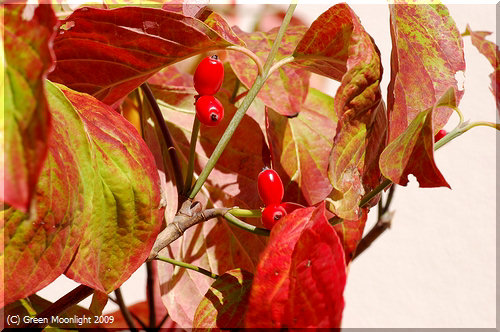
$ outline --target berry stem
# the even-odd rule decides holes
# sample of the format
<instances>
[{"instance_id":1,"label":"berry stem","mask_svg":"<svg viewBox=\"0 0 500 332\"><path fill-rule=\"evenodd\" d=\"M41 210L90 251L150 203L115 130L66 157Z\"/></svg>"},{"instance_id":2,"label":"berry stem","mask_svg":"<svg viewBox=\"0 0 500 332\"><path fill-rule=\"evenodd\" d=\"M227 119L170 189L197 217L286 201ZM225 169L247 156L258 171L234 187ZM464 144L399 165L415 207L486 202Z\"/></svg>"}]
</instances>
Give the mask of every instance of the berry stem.
<instances>
[{"instance_id":1,"label":"berry stem","mask_svg":"<svg viewBox=\"0 0 500 332\"><path fill-rule=\"evenodd\" d=\"M266 229L257 227L253 225L249 224L248 224L237 218L235 216L230 213L225 213L223 216L227 221L236 226L240 228L255 234L259 235L268 236L270 235L270 231Z\"/></svg>"},{"instance_id":2,"label":"berry stem","mask_svg":"<svg viewBox=\"0 0 500 332\"><path fill-rule=\"evenodd\" d=\"M200 127L200 123L199 119L195 115L194 119L191 137L190 144L190 150L188 163L187 170L185 185L184 184L186 194L188 193L191 187L193 178L194 167L194 163L196 156L196 145L199 131Z\"/></svg>"},{"instance_id":3,"label":"berry stem","mask_svg":"<svg viewBox=\"0 0 500 332\"><path fill-rule=\"evenodd\" d=\"M268 77L275 71L284 65L294 61L295 59L295 57L291 55L285 57L273 64L269 71L267 75Z\"/></svg>"},{"instance_id":4,"label":"berry stem","mask_svg":"<svg viewBox=\"0 0 500 332\"><path fill-rule=\"evenodd\" d=\"M250 89L247 95L233 117L227 128L209 159L206 165L200 174L189 196L190 199L193 199L199 191L211 172L223 151L224 151L227 145L250 105L265 82L273 61L276 55L287 27L291 19L293 13L297 5L297 1L294 1L287 10L285 17L274 42L270 52L264 65L262 75L258 75L254 83Z\"/></svg>"},{"instance_id":5,"label":"berry stem","mask_svg":"<svg viewBox=\"0 0 500 332\"><path fill-rule=\"evenodd\" d=\"M232 50L240 52L246 55L252 59L255 63L257 65L258 71L258 75L262 75L263 73L263 68L262 63L259 58L255 53L244 47L235 45L233 46L229 46L224 49L227 50Z\"/></svg>"},{"instance_id":6,"label":"berry stem","mask_svg":"<svg viewBox=\"0 0 500 332\"><path fill-rule=\"evenodd\" d=\"M173 265L174 265L192 270L198 272L207 276L211 278L216 279L219 277L218 275L200 267L187 263L180 261L175 260L167 257L162 256L158 256L154 259L169 263Z\"/></svg>"},{"instance_id":7,"label":"berry stem","mask_svg":"<svg viewBox=\"0 0 500 332\"><path fill-rule=\"evenodd\" d=\"M176 181L177 191L180 194L183 190L183 178L180 164L171 134L170 133L167 126L157 102L147 82L146 82L141 85L141 88L143 91L150 104L159 126L165 143L168 151L174 172L174 176Z\"/></svg>"},{"instance_id":8,"label":"berry stem","mask_svg":"<svg viewBox=\"0 0 500 332\"><path fill-rule=\"evenodd\" d=\"M228 213L229 213L236 217L253 218L260 218L261 216L261 210L259 209L255 210L251 210L236 208L234 208L228 211Z\"/></svg>"}]
</instances>

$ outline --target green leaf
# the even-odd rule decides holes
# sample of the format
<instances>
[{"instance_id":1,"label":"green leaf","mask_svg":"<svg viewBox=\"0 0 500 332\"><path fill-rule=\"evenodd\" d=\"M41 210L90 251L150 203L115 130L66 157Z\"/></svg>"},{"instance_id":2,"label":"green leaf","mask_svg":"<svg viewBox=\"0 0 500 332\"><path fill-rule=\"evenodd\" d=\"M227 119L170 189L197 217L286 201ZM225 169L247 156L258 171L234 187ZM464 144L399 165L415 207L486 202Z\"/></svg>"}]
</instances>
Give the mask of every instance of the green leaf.
<instances>
[{"instance_id":1,"label":"green leaf","mask_svg":"<svg viewBox=\"0 0 500 332\"><path fill-rule=\"evenodd\" d=\"M307 97L310 73L302 69L286 65L280 68L271 74L257 96L267 106L279 113L286 116L295 116L301 111L301 106ZM248 48L256 54L260 59L262 63L266 60L279 28L272 29L268 32L260 32L246 33L236 27L233 29L241 39L246 43ZM229 51L227 56L232 68L241 82L248 88L252 86L257 76L258 72L256 65L248 56L239 52ZM306 28L302 26L289 26L285 34L278 50L277 59L290 55L302 36Z\"/></svg>"},{"instance_id":2,"label":"green leaf","mask_svg":"<svg viewBox=\"0 0 500 332\"><path fill-rule=\"evenodd\" d=\"M380 156L380 168L384 176L393 182L405 186L408 182L408 175L413 174L418 180L420 187L437 187L441 186L450 187L436 166L434 159L434 145L433 112L441 106L456 107L455 90L451 86L432 108L419 113L404 132L389 144Z\"/></svg>"},{"instance_id":3,"label":"green leaf","mask_svg":"<svg viewBox=\"0 0 500 332\"><path fill-rule=\"evenodd\" d=\"M49 46L55 36L54 29L58 21L50 5L40 5L6 4L1 7L2 21L0 25L0 30L2 35L0 63L5 82L0 91L0 98L4 103L0 118L0 131L2 138L0 145L1 175L0 200L24 212L29 210L36 185L43 163L47 155L47 141L50 130L50 115L44 90L44 79L53 65L53 55Z\"/></svg>"},{"instance_id":4,"label":"green leaf","mask_svg":"<svg viewBox=\"0 0 500 332\"><path fill-rule=\"evenodd\" d=\"M333 98L315 89L310 88L307 98L297 117L291 118L284 117L278 114L271 109L267 109L267 133L274 167L280 174L285 186L285 195L284 200L313 205L325 199L331 191L332 187L328 179L328 160L335 134L337 118L333 108Z\"/></svg>"},{"instance_id":5,"label":"green leaf","mask_svg":"<svg viewBox=\"0 0 500 332\"><path fill-rule=\"evenodd\" d=\"M465 71L465 64L462 38L446 7L441 4L409 4L405 1L398 1L397 4L390 5L391 19L391 33L393 45L391 63L391 81L389 85L388 94L389 142L391 142L403 132L421 111L430 109L446 91L452 85L457 92L457 105L463 95L463 91L458 91L458 84L455 78L456 73ZM444 108L435 110L433 117L433 129L435 134L446 124L453 111Z\"/></svg>"},{"instance_id":6,"label":"green leaf","mask_svg":"<svg viewBox=\"0 0 500 332\"><path fill-rule=\"evenodd\" d=\"M228 328L243 328L244 318L243 314L246 310L248 303L253 277L252 273L239 269L235 269L226 272L221 276L212 284L197 308L194 318L193 327L197 329Z\"/></svg>"}]
</instances>

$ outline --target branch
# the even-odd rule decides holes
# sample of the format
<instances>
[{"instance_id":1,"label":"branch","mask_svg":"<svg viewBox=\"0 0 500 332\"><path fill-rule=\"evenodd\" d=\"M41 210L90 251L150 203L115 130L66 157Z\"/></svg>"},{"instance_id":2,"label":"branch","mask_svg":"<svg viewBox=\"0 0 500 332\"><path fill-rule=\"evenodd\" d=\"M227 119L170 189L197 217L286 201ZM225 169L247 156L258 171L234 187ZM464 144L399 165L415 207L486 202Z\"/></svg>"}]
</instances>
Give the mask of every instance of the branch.
<instances>
[{"instance_id":1,"label":"branch","mask_svg":"<svg viewBox=\"0 0 500 332\"><path fill-rule=\"evenodd\" d=\"M84 285L80 285L59 299L38 315L35 317L41 321L47 321L47 323L32 323L21 326L19 328L28 329L36 329L41 330L47 326L52 316L57 316L65 312L69 308L74 305L75 305L92 294L93 294L94 290L89 287ZM46 317L46 320L42 319Z\"/></svg>"},{"instance_id":2,"label":"branch","mask_svg":"<svg viewBox=\"0 0 500 332\"><path fill-rule=\"evenodd\" d=\"M133 322L133 319L130 312L124 302L121 292L120 288L118 288L113 292L115 292L117 304L118 304L121 312L131 332L132 331L138 331L135 326Z\"/></svg>"},{"instance_id":3,"label":"branch","mask_svg":"<svg viewBox=\"0 0 500 332\"><path fill-rule=\"evenodd\" d=\"M142 89L150 104L159 126L161 131L171 160L177 187L178 193L182 193L184 184L183 183L183 179L181 167L176 151L172 137L167 127L161 111L151 90L148 84L146 82L141 85L141 89Z\"/></svg>"},{"instance_id":4,"label":"branch","mask_svg":"<svg viewBox=\"0 0 500 332\"><path fill-rule=\"evenodd\" d=\"M156 318L155 303L154 280L153 274L154 274L153 270L153 266L151 261L146 262L147 278L147 282L146 289L147 297L149 312L149 327L153 329L156 325Z\"/></svg>"},{"instance_id":5,"label":"branch","mask_svg":"<svg viewBox=\"0 0 500 332\"><path fill-rule=\"evenodd\" d=\"M157 258L159 252L164 248L184 234L187 229L199 223L224 214L230 209L224 208L216 208L203 211L201 203L197 201L193 202L190 200L186 200L182 205L180 209L177 213L172 222L168 224L166 228L159 234L154 244L150 254L147 260L149 261Z\"/></svg>"}]
</instances>

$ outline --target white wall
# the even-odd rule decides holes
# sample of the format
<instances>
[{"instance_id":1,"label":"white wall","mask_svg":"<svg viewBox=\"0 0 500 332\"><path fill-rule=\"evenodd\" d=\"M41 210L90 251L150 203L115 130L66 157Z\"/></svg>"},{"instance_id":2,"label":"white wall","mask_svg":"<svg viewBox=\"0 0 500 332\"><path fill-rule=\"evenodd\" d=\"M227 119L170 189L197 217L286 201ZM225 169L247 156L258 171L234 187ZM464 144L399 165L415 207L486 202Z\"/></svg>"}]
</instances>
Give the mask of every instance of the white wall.
<instances>
[{"instance_id":1,"label":"white wall","mask_svg":"<svg viewBox=\"0 0 500 332\"><path fill-rule=\"evenodd\" d=\"M387 231L363 254L351 264L345 295L346 308L344 312L343 327L496 327L496 152L495 131L491 128L482 127L473 129L436 152L437 165L453 189L418 189L414 181L407 187L397 187L392 207L395 212L392 228ZM496 112L494 99L489 89L489 75L492 71L490 64L470 43L470 39L465 37L466 69L465 93L460 105L466 119L496 121ZM389 13L386 5L353 4L353 8L360 18L365 28L374 38L381 51L385 73L382 85L385 92L389 81L390 69L389 61L391 46L389 31ZM467 22L474 30L496 31L495 5L462 4L458 5L447 5L460 30L464 31ZM141 268L122 288L126 301L131 304L144 299L145 271ZM77 285L63 276L57 282L38 293L42 296L55 300ZM295 13L311 21L331 5L306 6L299 5ZM446 128L452 129L457 119L453 116ZM106 312L116 310L116 305L108 304ZM367 230L374 223L372 214ZM90 299L82 303L89 306ZM495 33L490 40L495 41Z\"/></svg>"}]
</instances>

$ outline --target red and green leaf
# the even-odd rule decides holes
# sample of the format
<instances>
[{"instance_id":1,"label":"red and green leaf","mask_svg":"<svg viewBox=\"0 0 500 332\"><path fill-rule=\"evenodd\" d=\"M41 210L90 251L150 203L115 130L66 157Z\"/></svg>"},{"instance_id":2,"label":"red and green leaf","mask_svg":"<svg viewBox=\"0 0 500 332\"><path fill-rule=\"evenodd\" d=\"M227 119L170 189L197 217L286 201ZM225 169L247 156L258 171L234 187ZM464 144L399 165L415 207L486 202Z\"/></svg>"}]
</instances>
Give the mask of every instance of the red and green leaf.
<instances>
[{"instance_id":1,"label":"red and green leaf","mask_svg":"<svg viewBox=\"0 0 500 332\"><path fill-rule=\"evenodd\" d=\"M295 116L301 111L301 107L305 100L308 92L309 80L310 74L303 69L286 65L281 67L270 75L257 96L266 105L282 115L289 116ZM239 37L246 43L247 47L259 57L263 64L266 60L278 31L278 27L268 32L260 32L246 33L237 28L233 28ZM232 68L241 82L248 88L252 86L258 74L257 66L248 56L238 52L230 51L227 55ZM299 40L307 28L300 26L291 26L287 30L280 45L276 58L279 59L292 53Z\"/></svg>"},{"instance_id":2,"label":"red and green leaf","mask_svg":"<svg viewBox=\"0 0 500 332\"><path fill-rule=\"evenodd\" d=\"M228 271L218 278L211 286L200 303L196 311L194 318L194 328L198 329L227 328L243 328L244 318L243 314L247 308L253 277L252 273L239 269Z\"/></svg>"},{"instance_id":3,"label":"red and green leaf","mask_svg":"<svg viewBox=\"0 0 500 332\"><path fill-rule=\"evenodd\" d=\"M359 242L361 240L366 223L369 211L366 208L362 210L360 219L356 220L344 220L340 223L333 226L342 244L345 254L345 259L347 264L350 262L356 249Z\"/></svg>"},{"instance_id":4,"label":"red and green leaf","mask_svg":"<svg viewBox=\"0 0 500 332\"><path fill-rule=\"evenodd\" d=\"M0 200L24 212L29 210L39 175L48 151L47 142L50 130L50 115L44 90L44 81L53 64L53 54L49 46L55 35L57 19L50 5L3 4L1 8L2 21L0 27L3 38L2 52L6 53L0 65L4 74L5 84L0 93L0 97L4 102L3 116L1 123L2 142L0 148L2 166L0 196Z\"/></svg>"},{"instance_id":5,"label":"red and green leaf","mask_svg":"<svg viewBox=\"0 0 500 332\"><path fill-rule=\"evenodd\" d=\"M250 328L274 328L339 327L344 304L343 299L343 292L346 281L346 267L344 253L339 238L325 216L325 204L323 203L316 208L312 207L296 210L282 219L273 227L268 245L262 255L255 275L250 296L250 300L245 319L245 327Z\"/></svg>"},{"instance_id":6,"label":"red and green leaf","mask_svg":"<svg viewBox=\"0 0 500 332\"><path fill-rule=\"evenodd\" d=\"M201 20L208 26L215 31L221 36L235 45L246 47L246 45L244 41L238 37L238 35L234 32L226 21L222 16L215 12L207 8L206 8L202 14L199 18Z\"/></svg>"},{"instance_id":7,"label":"red and green leaf","mask_svg":"<svg viewBox=\"0 0 500 332\"><path fill-rule=\"evenodd\" d=\"M468 24L465 33L471 36L471 40L473 45L478 49L480 53L484 55L493 67L494 68L494 72L490 74L491 84L491 90L496 99L497 110L500 112L500 96L497 91L500 91L500 82L497 77L500 71L500 50L498 46L494 43L485 39L492 32L482 31L472 31Z\"/></svg>"},{"instance_id":8,"label":"red and green leaf","mask_svg":"<svg viewBox=\"0 0 500 332\"><path fill-rule=\"evenodd\" d=\"M458 83L454 76L458 73L465 70L465 64L462 38L446 7L441 4L409 4L405 1L398 1L390 6L391 18L391 32L393 47L391 61L391 81L389 86L388 95L389 143L396 139L422 111L430 109L451 85L457 90L456 101L460 101L463 91L458 91ZM436 109L433 115L433 129L435 134L446 124L452 112L449 108Z\"/></svg>"},{"instance_id":9,"label":"red and green leaf","mask_svg":"<svg viewBox=\"0 0 500 332\"><path fill-rule=\"evenodd\" d=\"M90 94L109 105L116 104L130 92L162 68L181 60L207 50L228 46L233 44L219 35L198 19L173 12L152 8L124 7L108 10L85 7L77 10L65 20L54 43L54 50L57 58L55 71L50 74L51 80L62 83L75 90Z\"/></svg>"},{"instance_id":10,"label":"red and green leaf","mask_svg":"<svg viewBox=\"0 0 500 332\"><path fill-rule=\"evenodd\" d=\"M386 119L384 106L381 102L380 84L382 69L378 50L371 38L365 31L356 15L347 4L339 4L330 8L316 19L297 46L294 53L296 63L316 73L341 81L341 85L335 94L334 107L338 120L329 160L328 175L333 188L329 196L329 209L339 217L357 221L359 212L358 203L365 191L374 188L380 182L380 173L378 169L378 156L385 145Z\"/></svg>"},{"instance_id":11,"label":"red and green leaf","mask_svg":"<svg viewBox=\"0 0 500 332\"><path fill-rule=\"evenodd\" d=\"M307 205L313 205L325 199L331 191L332 187L328 179L328 160L335 132L337 118L333 108L333 98L317 90L311 88L301 110L297 117L291 118L284 117L278 114L271 109L267 109L266 115L267 125L267 134L273 162L273 167L278 170L285 185L285 200L296 202L303 202Z\"/></svg>"},{"instance_id":12,"label":"red and green leaf","mask_svg":"<svg viewBox=\"0 0 500 332\"><path fill-rule=\"evenodd\" d=\"M49 153L41 173L36 192L36 213L30 215L11 208L3 211L2 226L5 236L0 259L5 267L4 283L6 303L28 296L51 282L64 272L74 280L100 291L108 293L125 281L141 265L148 254L161 224L160 194L158 175L150 152L132 125L108 106L87 95L48 83L46 89L53 121L53 129L48 143Z\"/></svg>"},{"instance_id":13,"label":"red and green leaf","mask_svg":"<svg viewBox=\"0 0 500 332\"><path fill-rule=\"evenodd\" d=\"M450 108L456 107L455 90L451 86L432 108L419 113L413 120L405 131L389 144L380 156L380 168L384 176L393 182L405 186L408 182L408 175L413 174L418 180L420 187L437 187L441 186L450 187L437 167L434 160L434 142L433 113L440 107L447 106Z\"/></svg>"}]
</instances>

